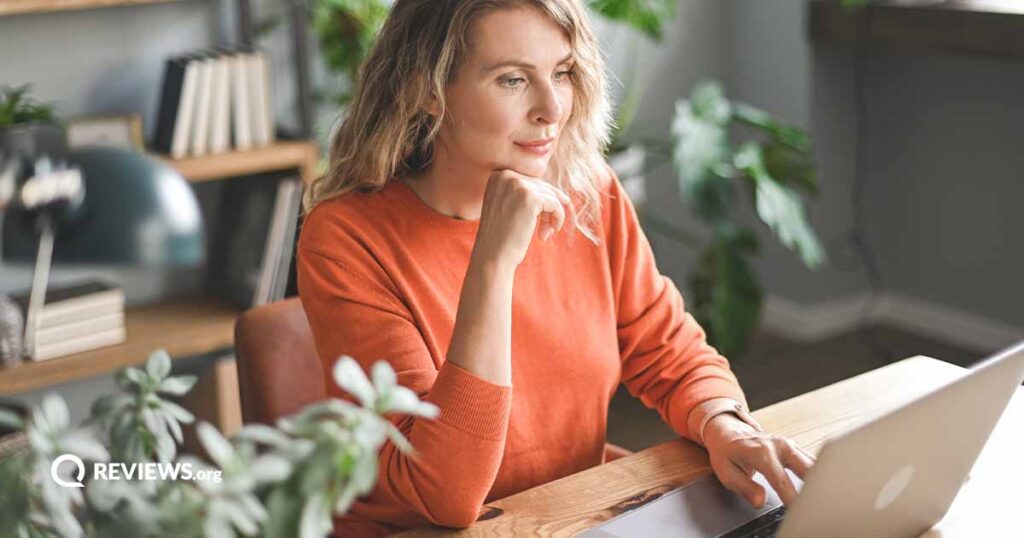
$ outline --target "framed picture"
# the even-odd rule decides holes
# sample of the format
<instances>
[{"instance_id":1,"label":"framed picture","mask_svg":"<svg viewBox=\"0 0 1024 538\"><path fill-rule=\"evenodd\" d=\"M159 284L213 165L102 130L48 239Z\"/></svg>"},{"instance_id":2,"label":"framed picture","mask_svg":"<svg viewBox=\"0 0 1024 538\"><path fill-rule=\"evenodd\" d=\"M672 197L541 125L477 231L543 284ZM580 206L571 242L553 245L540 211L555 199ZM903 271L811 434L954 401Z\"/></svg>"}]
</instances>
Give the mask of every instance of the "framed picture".
<instances>
[{"instance_id":1,"label":"framed picture","mask_svg":"<svg viewBox=\"0 0 1024 538\"><path fill-rule=\"evenodd\" d=\"M144 142L142 132L142 123L140 114L122 116L94 117L82 118L70 121L67 127L67 139L69 148L78 148L84 146L95 145L114 146L144 152Z\"/></svg>"}]
</instances>

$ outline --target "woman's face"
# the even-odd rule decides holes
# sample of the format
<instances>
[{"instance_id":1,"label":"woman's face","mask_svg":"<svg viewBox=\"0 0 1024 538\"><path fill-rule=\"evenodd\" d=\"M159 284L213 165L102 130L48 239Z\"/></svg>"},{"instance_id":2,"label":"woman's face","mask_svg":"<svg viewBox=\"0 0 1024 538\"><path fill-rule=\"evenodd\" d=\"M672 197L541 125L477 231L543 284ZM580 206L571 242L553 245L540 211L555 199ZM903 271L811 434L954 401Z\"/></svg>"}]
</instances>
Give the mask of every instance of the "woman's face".
<instances>
[{"instance_id":1,"label":"woman's face","mask_svg":"<svg viewBox=\"0 0 1024 538\"><path fill-rule=\"evenodd\" d=\"M562 131L572 111L573 96L571 46L563 31L542 13L534 8L520 7L492 11L481 16L471 28L471 51L447 89L447 102L449 114L439 134L440 145L448 152L451 165L484 171L507 169L538 178L543 177Z\"/></svg>"}]
</instances>

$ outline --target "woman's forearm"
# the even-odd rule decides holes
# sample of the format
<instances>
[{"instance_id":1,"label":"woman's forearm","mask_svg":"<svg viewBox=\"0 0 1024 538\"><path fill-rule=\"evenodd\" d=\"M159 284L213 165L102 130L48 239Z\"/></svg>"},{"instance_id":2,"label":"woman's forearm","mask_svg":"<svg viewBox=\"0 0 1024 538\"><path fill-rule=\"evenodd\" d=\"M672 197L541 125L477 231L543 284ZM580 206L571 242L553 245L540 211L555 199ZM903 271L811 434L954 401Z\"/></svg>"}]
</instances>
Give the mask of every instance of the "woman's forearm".
<instances>
[{"instance_id":1,"label":"woman's forearm","mask_svg":"<svg viewBox=\"0 0 1024 538\"><path fill-rule=\"evenodd\" d=\"M511 386L511 314L512 294L515 266L488 259L475 253L471 258L463 284L451 341L446 360L481 378L496 384L506 386Z\"/></svg>"}]
</instances>

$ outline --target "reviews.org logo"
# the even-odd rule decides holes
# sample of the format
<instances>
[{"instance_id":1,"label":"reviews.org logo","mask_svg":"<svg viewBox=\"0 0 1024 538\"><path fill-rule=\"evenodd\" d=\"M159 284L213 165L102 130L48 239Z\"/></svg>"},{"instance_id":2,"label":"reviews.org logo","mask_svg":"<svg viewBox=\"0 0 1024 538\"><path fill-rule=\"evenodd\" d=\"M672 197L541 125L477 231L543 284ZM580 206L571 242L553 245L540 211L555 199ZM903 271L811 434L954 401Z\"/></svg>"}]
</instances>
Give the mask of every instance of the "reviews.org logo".
<instances>
[{"instance_id":1,"label":"reviews.org logo","mask_svg":"<svg viewBox=\"0 0 1024 538\"><path fill-rule=\"evenodd\" d=\"M99 462L92 465L91 480L188 480L221 482L221 470L193 470L191 463L155 463L151 462L141 463ZM70 488L84 488L83 480L86 474L86 467L82 459L72 454L62 454L53 461L50 471L52 480L60 486ZM72 480L63 478L59 472L60 465L66 462L73 466Z\"/></svg>"}]
</instances>

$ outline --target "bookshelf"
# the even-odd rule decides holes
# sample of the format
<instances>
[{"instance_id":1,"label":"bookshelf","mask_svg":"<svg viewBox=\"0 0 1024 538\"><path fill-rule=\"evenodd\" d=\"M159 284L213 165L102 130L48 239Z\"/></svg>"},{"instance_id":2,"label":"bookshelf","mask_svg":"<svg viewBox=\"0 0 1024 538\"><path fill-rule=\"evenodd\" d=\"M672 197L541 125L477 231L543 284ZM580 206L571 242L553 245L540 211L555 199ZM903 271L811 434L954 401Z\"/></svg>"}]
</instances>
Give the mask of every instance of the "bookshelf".
<instances>
[{"instance_id":1,"label":"bookshelf","mask_svg":"<svg viewBox=\"0 0 1024 538\"><path fill-rule=\"evenodd\" d=\"M110 374L124 367L141 365L156 349L165 349L173 360L232 349L234 342L234 324L241 311L214 298L198 297L192 299L171 301L125 309L127 340L122 344L38 362L27 361L13 367L0 369L0 396L18 394L100 375ZM295 171L306 185L319 173L318 147L313 141L280 141L258 149L176 160L155 154L150 155L168 164L193 183L242 178L248 175L279 171ZM242 426L236 365L233 360L217 360L183 402L200 419L213 423L223 432L229 435Z\"/></svg>"},{"instance_id":2,"label":"bookshelf","mask_svg":"<svg viewBox=\"0 0 1024 538\"><path fill-rule=\"evenodd\" d=\"M198 297L186 300L176 300L125 309L127 341L123 344L39 362L28 361L16 366L0 370L0 396L24 393L54 385L111 373L123 367L142 364L152 351L163 348L175 359L230 350L234 342L234 324L240 310L210 297ZM319 172L319 148L312 140L298 141L279 141L262 148L194 158L170 159L164 155L149 155L170 165L192 183L243 178L250 175L274 172L296 173L307 186ZM200 419L212 422L229 436L241 424L237 377L234 360L217 360L200 378L198 384L183 402ZM12 16L138 5L185 3L189 0L0 0L0 19ZM310 137L312 122L305 29L306 9L300 2L288 8L295 27L295 57L301 130L299 136ZM234 0L239 44L252 47L254 38L250 0Z\"/></svg>"},{"instance_id":3,"label":"bookshelf","mask_svg":"<svg viewBox=\"0 0 1024 538\"><path fill-rule=\"evenodd\" d=\"M112 373L121 368L143 363L152 351L163 348L174 358L193 356L229 348L233 345L234 321L241 312L212 299L199 298L126 309L125 320L128 338L125 343L39 362L27 361L17 366L0 370L0 395L21 393L94 376Z\"/></svg>"},{"instance_id":4,"label":"bookshelf","mask_svg":"<svg viewBox=\"0 0 1024 538\"><path fill-rule=\"evenodd\" d=\"M0 0L0 17L25 14L47 12L82 10L107 7L175 2L181 0Z\"/></svg>"},{"instance_id":5,"label":"bookshelf","mask_svg":"<svg viewBox=\"0 0 1024 538\"><path fill-rule=\"evenodd\" d=\"M173 160L163 155L152 154L152 156L172 166L190 182L201 182L280 170L298 170L305 186L315 177L318 169L318 149L315 143L310 141L279 141L262 148L243 151L234 151L217 155Z\"/></svg>"}]
</instances>

